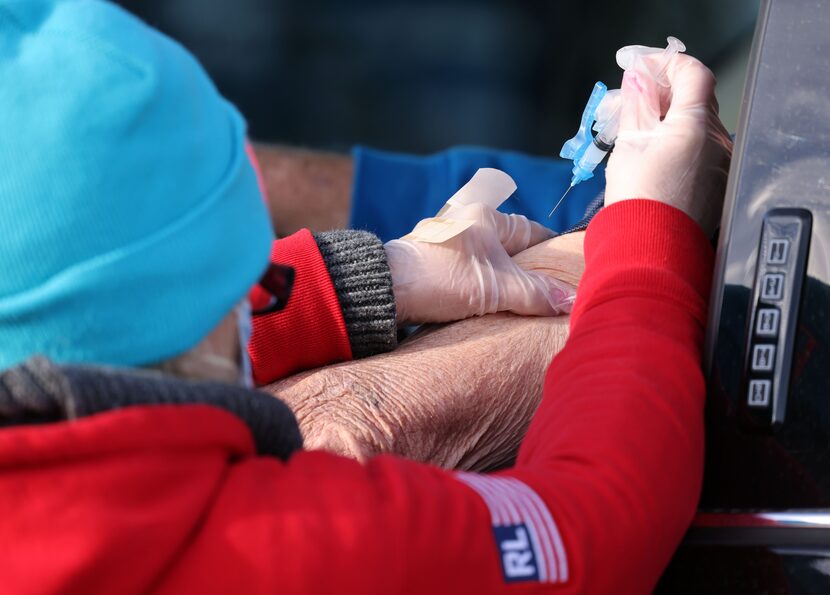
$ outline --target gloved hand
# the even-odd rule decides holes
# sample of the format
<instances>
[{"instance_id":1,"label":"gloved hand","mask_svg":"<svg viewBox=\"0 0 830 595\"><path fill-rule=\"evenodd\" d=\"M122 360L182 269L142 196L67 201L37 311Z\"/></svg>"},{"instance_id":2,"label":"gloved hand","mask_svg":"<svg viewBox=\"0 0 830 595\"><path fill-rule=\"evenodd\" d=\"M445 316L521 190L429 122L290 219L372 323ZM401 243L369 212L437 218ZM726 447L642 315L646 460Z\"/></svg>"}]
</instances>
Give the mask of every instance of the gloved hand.
<instances>
[{"instance_id":1,"label":"gloved hand","mask_svg":"<svg viewBox=\"0 0 830 595\"><path fill-rule=\"evenodd\" d=\"M572 286L542 274L524 271L511 260L511 256L556 234L521 215L503 214L486 205L475 203L463 206L453 206L443 217L476 221L473 225L456 236L440 244L401 239L388 242L385 247L392 278L399 325L433 322L445 322L502 311L510 311L518 314L548 316L569 312L575 293Z\"/></svg>"},{"instance_id":2,"label":"gloved hand","mask_svg":"<svg viewBox=\"0 0 830 595\"><path fill-rule=\"evenodd\" d=\"M719 222L733 143L718 116L718 105L714 94L715 76L700 61L683 54L677 54L668 63L663 76L658 53L644 56L634 65L620 63L626 69L621 90L621 110L619 134L606 171L607 184L604 204L609 205L624 199L644 198L658 200L682 210L693 219L711 236ZM626 56L625 50L620 50L617 61ZM669 83L665 86L657 80L662 78Z\"/></svg>"}]
</instances>

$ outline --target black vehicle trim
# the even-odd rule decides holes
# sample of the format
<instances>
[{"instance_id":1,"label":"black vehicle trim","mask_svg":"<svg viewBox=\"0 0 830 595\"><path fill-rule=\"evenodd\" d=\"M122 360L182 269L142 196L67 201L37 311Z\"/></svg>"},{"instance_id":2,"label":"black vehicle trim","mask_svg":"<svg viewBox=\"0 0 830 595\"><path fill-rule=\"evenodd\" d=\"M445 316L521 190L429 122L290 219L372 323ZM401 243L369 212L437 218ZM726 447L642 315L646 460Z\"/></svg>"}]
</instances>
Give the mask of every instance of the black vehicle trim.
<instances>
[{"instance_id":1,"label":"black vehicle trim","mask_svg":"<svg viewBox=\"0 0 830 595\"><path fill-rule=\"evenodd\" d=\"M710 512L702 512L697 515L683 542L686 546L717 545L744 546L819 547L830 548L830 509L809 511Z\"/></svg>"}]
</instances>

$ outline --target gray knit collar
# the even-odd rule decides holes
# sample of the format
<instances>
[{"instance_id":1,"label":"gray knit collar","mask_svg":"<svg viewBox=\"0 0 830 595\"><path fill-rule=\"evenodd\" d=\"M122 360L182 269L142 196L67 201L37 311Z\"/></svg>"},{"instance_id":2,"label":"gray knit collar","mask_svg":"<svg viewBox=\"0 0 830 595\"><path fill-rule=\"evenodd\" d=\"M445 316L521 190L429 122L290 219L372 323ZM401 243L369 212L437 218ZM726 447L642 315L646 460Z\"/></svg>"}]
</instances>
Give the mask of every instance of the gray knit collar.
<instances>
[{"instance_id":1,"label":"gray knit collar","mask_svg":"<svg viewBox=\"0 0 830 595\"><path fill-rule=\"evenodd\" d=\"M35 357L18 366L0 373L0 426L44 423L71 420L125 407L140 405L163 405L208 404L228 411L243 420L251 431L259 453L285 459L302 446L302 440L296 420L292 412L283 402L272 396L256 391L217 382L187 382L155 371L85 366L60 366L42 357Z\"/></svg>"}]
</instances>

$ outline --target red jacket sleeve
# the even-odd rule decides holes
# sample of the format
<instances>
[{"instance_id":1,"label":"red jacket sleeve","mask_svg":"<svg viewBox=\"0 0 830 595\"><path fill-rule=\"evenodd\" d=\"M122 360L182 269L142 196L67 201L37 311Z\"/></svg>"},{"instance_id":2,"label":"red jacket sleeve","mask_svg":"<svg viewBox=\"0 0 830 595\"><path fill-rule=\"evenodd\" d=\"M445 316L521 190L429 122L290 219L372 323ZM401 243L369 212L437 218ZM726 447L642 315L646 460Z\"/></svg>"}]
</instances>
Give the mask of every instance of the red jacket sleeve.
<instances>
[{"instance_id":1,"label":"red jacket sleeve","mask_svg":"<svg viewBox=\"0 0 830 595\"><path fill-rule=\"evenodd\" d=\"M646 593L651 590L693 515L702 473L704 387L699 364L712 255L707 240L691 220L673 208L651 201L630 201L606 208L589 227L586 239L586 269L573 316L570 341L549 368L544 397L513 470L490 476L449 472L384 455L362 464L320 452L299 452L286 464L267 458L248 458L232 464L180 568L182 584L194 592L377 593ZM177 576L171 576L170 586L175 592Z\"/></svg>"},{"instance_id":2,"label":"red jacket sleeve","mask_svg":"<svg viewBox=\"0 0 830 595\"><path fill-rule=\"evenodd\" d=\"M351 359L352 354L347 331L336 292L314 238L308 230L301 230L286 238L275 240L271 254L271 262L292 266L295 270L294 286L286 307L281 311L267 315L254 317L252 335L248 347L255 383L265 384L299 371Z\"/></svg>"},{"instance_id":3,"label":"red jacket sleeve","mask_svg":"<svg viewBox=\"0 0 830 595\"><path fill-rule=\"evenodd\" d=\"M684 213L655 201L637 200L617 204L603 210L588 229L585 241L586 268L571 321L571 336L548 370L543 401L520 451L514 474L540 493L559 526L569 561L569 576L573 593L650 593L692 519L699 496L703 464L703 411L705 388L701 367L702 349L714 251L702 231Z\"/></svg>"}]
</instances>

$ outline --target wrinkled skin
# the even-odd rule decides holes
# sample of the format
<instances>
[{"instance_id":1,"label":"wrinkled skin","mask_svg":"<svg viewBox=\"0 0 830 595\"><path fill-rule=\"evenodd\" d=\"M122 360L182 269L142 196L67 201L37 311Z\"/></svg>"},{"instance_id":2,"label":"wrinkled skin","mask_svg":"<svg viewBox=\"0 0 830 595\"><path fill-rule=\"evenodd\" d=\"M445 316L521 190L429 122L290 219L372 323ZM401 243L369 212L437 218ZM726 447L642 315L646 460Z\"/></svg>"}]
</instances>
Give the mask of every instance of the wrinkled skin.
<instances>
[{"instance_id":1,"label":"wrinkled skin","mask_svg":"<svg viewBox=\"0 0 830 595\"><path fill-rule=\"evenodd\" d=\"M541 272L576 286L581 278L585 267L583 253L584 232L578 232L563 236L557 237L537 245L517 254L513 259L521 267L526 270Z\"/></svg>"},{"instance_id":2,"label":"wrinkled skin","mask_svg":"<svg viewBox=\"0 0 830 595\"><path fill-rule=\"evenodd\" d=\"M269 386L267 390L283 399L295 411L308 449L323 449L362 460L380 453L392 453L447 468L482 471L508 466L512 461L541 398L544 375L552 356L562 348L568 335L569 316L546 318L496 314L423 329L391 353L302 373ZM542 272L576 285L584 267L581 233L551 239L513 257L524 269Z\"/></svg>"}]
</instances>

